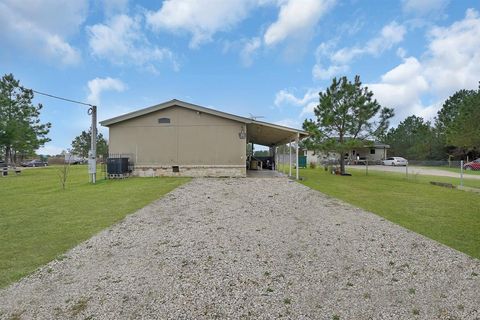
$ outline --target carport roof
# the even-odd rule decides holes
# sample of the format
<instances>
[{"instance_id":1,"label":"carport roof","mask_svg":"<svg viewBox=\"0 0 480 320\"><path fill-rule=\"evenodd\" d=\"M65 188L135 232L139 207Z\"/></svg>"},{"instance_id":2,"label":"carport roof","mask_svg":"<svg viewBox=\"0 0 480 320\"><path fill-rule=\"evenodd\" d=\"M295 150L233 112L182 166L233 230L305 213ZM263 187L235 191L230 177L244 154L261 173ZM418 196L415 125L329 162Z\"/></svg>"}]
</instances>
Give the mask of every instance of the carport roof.
<instances>
[{"instance_id":1,"label":"carport roof","mask_svg":"<svg viewBox=\"0 0 480 320\"><path fill-rule=\"evenodd\" d=\"M134 118L174 106L178 106L232 120L242 123L246 125L247 138L247 142L268 146L274 146L283 144L294 140L298 134L300 139L307 137L308 133L304 131L279 125L247 118L204 107L175 99L156 105L99 122L103 126L108 126Z\"/></svg>"}]
</instances>

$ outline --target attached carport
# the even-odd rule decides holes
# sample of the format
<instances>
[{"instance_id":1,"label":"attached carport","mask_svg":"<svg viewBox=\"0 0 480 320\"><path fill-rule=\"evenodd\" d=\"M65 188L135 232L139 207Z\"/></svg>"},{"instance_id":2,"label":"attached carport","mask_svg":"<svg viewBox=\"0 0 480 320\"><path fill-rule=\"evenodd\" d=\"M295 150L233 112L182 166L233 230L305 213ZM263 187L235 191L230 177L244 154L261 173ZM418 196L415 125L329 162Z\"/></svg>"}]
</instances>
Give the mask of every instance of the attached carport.
<instances>
[{"instance_id":1,"label":"attached carport","mask_svg":"<svg viewBox=\"0 0 480 320\"><path fill-rule=\"evenodd\" d=\"M247 143L251 143L269 147L271 152L275 160L275 164L278 164L278 147L282 145L289 145L289 176L292 176L292 150L291 146L293 141L295 146L295 163L298 163L299 151L299 141L308 136L307 132L274 124L255 120L252 120L246 124L246 131ZM296 164L296 171L295 175L296 179L299 179L299 166Z\"/></svg>"}]
</instances>

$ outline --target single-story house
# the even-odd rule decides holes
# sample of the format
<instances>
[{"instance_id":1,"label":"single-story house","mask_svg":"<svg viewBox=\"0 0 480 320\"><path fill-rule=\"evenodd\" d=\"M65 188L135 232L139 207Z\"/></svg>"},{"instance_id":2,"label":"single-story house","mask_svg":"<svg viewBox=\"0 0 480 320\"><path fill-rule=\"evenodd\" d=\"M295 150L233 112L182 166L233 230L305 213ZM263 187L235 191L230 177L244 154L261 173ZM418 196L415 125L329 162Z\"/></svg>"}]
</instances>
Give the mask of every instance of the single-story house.
<instances>
[{"instance_id":1,"label":"single-story house","mask_svg":"<svg viewBox=\"0 0 480 320\"><path fill-rule=\"evenodd\" d=\"M382 160L387 158L387 151L390 147L389 145L379 142L375 141L372 145L368 146L364 146L364 147L349 151L349 153L345 155L346 159L349 161L363 160L367 160L370 162L377 163Z\"/></svg>"},{"instance_id":2,"label":"single-story house","mask_svg":"<svg viewBox=\"0 0 480 320\"><path fill-rule=\"evenodd\" d=\"M247 142L270 147L275 152L276 146L300 140L308 135L305 131L299 130L235 115L174 99L167 102L99 122L109 128L109 153L127 155L134 164L133 174L140 176L217 176L240 177L246 176Z\"/></svg>"},{"instance_id":3,"label":"single-story house","mask_svg":"<svg viewBox=\"0 0 480 320\"><path fill-rule=\"evenodd\" d=\"M344 156L348 163L355 163L359 160L367 160L371 163L377 163L382 160L387 158L387 151L390 147L390 145L375 141L371 145L367 145L359 148L353 149L348 152ZM307 158L307 164L313 163L318 164L334 161L339 159L338 153L330 152L321 152L310 150L304 149L303 153Z\"/></svg>"}]
</instances>

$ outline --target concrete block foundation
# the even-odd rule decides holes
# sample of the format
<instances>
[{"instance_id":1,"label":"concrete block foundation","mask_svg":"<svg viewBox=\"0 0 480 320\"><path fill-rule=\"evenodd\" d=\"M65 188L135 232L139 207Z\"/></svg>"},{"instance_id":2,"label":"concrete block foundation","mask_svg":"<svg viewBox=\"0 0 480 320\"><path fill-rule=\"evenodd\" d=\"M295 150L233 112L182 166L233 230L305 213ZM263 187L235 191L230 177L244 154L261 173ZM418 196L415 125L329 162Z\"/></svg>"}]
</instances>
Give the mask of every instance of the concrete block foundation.
<instances>
[{"instance_id":1,"label":"concrete block foundation","mask_svg":"<svg viewBox=\"0 0 480 320\"><path fill-rule=\"evenodd\" d=\"M167 176L172 177L176 176L191 177L246 177L246 166L184 166L180 165L178 166L135 166L133 173L134 176L145 177L158 177Z\"/></svg>"}]
</instances>

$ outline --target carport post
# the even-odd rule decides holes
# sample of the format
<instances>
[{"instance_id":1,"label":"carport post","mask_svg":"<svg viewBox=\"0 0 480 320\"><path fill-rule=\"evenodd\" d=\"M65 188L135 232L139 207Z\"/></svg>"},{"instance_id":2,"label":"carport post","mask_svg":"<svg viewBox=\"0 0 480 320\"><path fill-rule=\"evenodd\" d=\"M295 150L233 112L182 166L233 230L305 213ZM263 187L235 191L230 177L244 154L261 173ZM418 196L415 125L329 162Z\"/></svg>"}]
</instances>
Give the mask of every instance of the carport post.
<instances>
[{"instance_id":1,"label":"carport post","mask_svg":"<svg viewBox=\"0 0 480 320\"><path fill-rule=\"evenodd\" d=\"M288 145L289 145L289 177L293 176L292 175L292 155L291 144L291 140Z\"/></svg>"},{"instance_id":2,"label":"carport post","mask_svg":"<svg viewBox=\"0 0 480 320\"><path fill-rule=\"evenodd\" d=\"M275 170L278 171L279 171L278 168L279 155L278 154L278 147L274 147L275 153Z\"/></svg>"},{"instance_id":3,"label":"carport post","mask_svg":"<svg viewBox=\"0 0 480 320\"><path fill-rule=\"evenodd\" d=\"M299 134L297 131L296 141L295 139L296 145L296 178L298 181L299 177L299 165L298 161L299 153Z\"/></svg>"}]
</instances>

